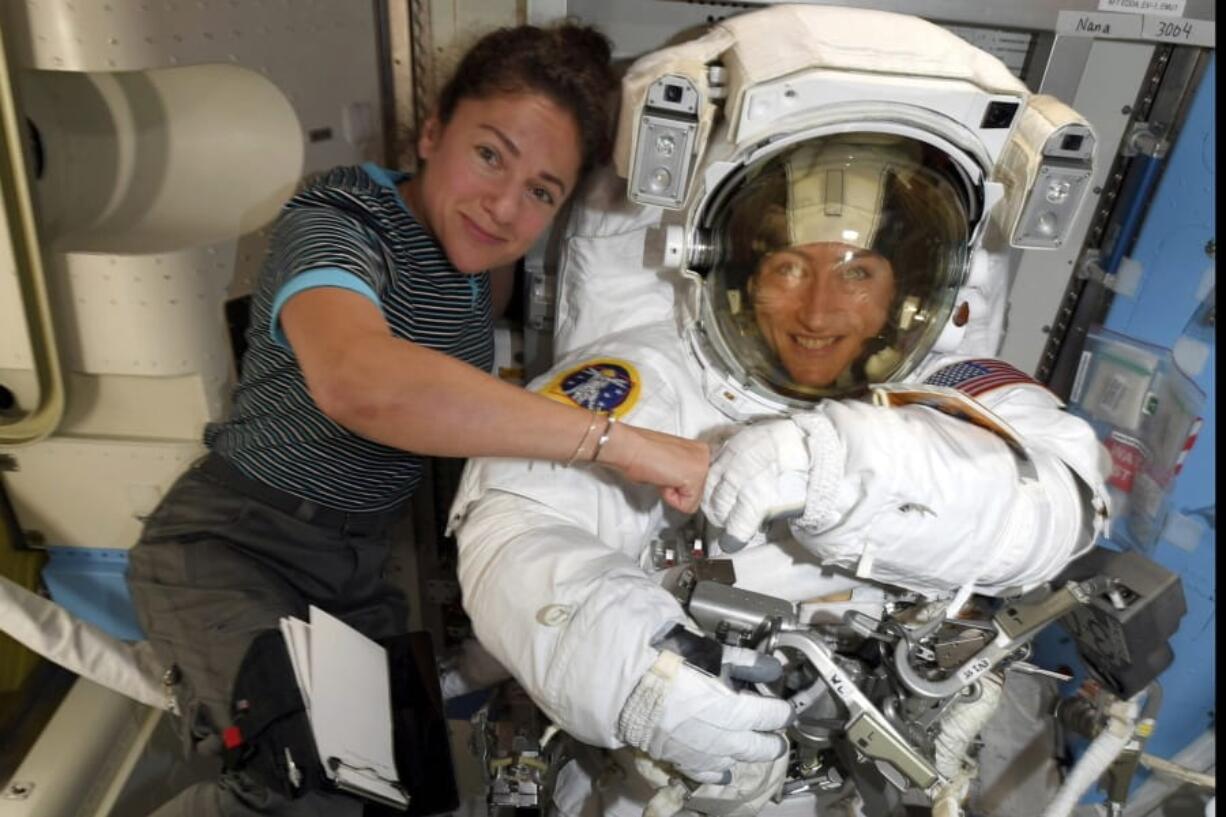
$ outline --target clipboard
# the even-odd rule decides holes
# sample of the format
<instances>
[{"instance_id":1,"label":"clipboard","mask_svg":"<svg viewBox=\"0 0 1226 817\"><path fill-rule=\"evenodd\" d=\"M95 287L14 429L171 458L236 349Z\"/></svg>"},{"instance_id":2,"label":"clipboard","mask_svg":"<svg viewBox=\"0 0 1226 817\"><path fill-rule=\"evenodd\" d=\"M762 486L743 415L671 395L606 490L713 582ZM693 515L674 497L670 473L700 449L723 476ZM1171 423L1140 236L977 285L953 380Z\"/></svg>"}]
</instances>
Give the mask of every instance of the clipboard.
<instances>
[{"instance_id":1,"label":"clipboard","mask_svg":"<svg viewBox=\"0 0 1226 817\"><path fill-rule=\"evenodd\" d=\"M321 765L327 778L339 789L403 811L408 809L410 799L395 765L387 652L384 648L327 612L311 605L309 624L293 617L281 618L280 626L307 713Z\"/></svg>"}]
</instances>

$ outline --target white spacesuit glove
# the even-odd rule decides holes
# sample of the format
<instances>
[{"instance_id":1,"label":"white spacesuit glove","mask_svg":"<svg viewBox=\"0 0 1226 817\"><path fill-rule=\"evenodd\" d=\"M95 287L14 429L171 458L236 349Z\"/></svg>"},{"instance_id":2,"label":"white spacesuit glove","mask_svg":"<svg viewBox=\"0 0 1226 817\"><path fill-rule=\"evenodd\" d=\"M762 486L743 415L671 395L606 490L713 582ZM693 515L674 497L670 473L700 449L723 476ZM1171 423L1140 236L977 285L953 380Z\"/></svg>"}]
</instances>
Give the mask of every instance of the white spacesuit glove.
<instances>
[{"instance_id":1,"label":"white spacesuit glove","mask_svg":"<svg viewBox=\"0 0 1226 817\"><path fill-rule=\"evenodd\" d=\"M788 750L786 739L777 733L790 722L793 712L785 701L748 692L735 692L715 677L692 666L671 649L661 649L659 657L635 687L623 707L618 722L618 735L625 743L671 764L685 776L700 782L725 783L735 762L770 762ZM750 650L725 646L722 653L723 675L754 681L766 681L779 675L778 661Z\"/></svg>"},{"instance_id":2,"label":"white spacesuit glove","mask_svg":"<svg viewBox=\"0 0 1226 817\"><path fill-rule=\"evenodd\" d=\"M724 530L719 544L724 551L730 552L753 540L765 523L773 519L809 514L807 506L813 482L830 482L842 468L840 445L829 420L819 413L813 412L759 422L745 427L729 438L716 455L708 474L702 508L709 523Z\"/></svg>"}]
</instances>

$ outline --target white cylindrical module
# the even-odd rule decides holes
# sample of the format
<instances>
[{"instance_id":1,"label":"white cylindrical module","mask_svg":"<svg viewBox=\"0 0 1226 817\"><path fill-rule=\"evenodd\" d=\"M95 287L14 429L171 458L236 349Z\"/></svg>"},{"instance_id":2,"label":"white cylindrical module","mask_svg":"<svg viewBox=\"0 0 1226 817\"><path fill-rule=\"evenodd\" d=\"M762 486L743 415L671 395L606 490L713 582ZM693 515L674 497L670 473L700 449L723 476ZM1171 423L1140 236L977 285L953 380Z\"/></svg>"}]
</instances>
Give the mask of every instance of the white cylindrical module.
<instances>
[{"instance_id":1,"label":"white cylindrical module","mask_svg":"<svg viewBox=\"0 0 1226 817\"><path fill-rule=\"evenodd\" d=\"M26 137L30 180L67 395L59 436L8 451L17 469L5 475L5 487L23 528L40 532L49 544L127 548L139 531L139 519L200 449L203 425L224 416L237 350L231 344L241 309L228 309L228 301L249 291L266 245L269 224L303 178L335 166L382 160L378 9L375 4L336 0L292 2L41 0L0 4L12 80ZM0 231L0 386L16 399L16 413L39 403L22 313L8 314L20 302L6 228Z\"/></svg>"},{"instance_id":2,"label":"white cylindrical module","mask_svg":"<svg viewBox=\"0 0 1226 817\"><path fill-rule=\"evenodd\" d=\"M271 220L303 174L304 147L298 115L281 90L259 73L240 66L212 64L124 73L95 73L24 71L18 76L27 119L39 137L42 160L35 186L44 243L48 251L136 255L168 252L217 243L257 229Z\"/></svg>"}]
</instances>

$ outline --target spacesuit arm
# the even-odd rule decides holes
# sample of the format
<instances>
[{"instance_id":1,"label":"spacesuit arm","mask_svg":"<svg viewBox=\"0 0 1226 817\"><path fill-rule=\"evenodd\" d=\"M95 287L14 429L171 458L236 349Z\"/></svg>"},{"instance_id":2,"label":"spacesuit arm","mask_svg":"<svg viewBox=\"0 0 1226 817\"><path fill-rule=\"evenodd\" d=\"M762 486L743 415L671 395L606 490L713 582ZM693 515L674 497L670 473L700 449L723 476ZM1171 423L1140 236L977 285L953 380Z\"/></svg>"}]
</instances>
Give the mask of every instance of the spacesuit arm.
<instances>
[{"instance_id":1,"label":"spacesuit arm","mask_svg":"<svg viewBox=\"0 0 1226 817\"><path fill-rule=\"evenodd\" d=\"M934 595L972 584L984 593L1003 593L1051 578L1092 539L1093 524L1088 498L1103 477L1083 483L1058 455L1068 441L1085 449L1083 466L1095 477L1091 438L1083 437L1080 421L1024 393L1000 404L1015 414L1030 414L1019 430L1024 436L1024 457L994 432L919 404L888 408L857 401L827 401L812 411L753 425L737 434L724 447L712 468L704 507L711 521L744 539L762 519L762 509L787 504L778 495L790 469L804 480L803 512L789 523L795 539L826 563L838 565L862 577Z\"/></svg>"},{"instance_id":2,"label":"spacesuit arm","mask_svg":"<svg viewBox=\"0 0 1226 817\"><path fill-rule=\"evenodd\" d=\"M1086 421L1066 410L1065 404L1051 391L1028 375L998 360L992 360L995 371L1005 370L1006 382L986 390L971 389L975 400L1006 423L1016 433L1032 456L1045 456L1060 461L1074 476L1083 516L1083 527L1089 531L1078 546L1078 554L1088 548L1091 542L1107 530L1110 508L1106 482L1111 470L1110 456ZM916 375L927 383L942 381L943 377L969 361L977 362L965 356L933 356Z\"/></svg>"},{"instance_id":3,"label":"spacesuit arm","mask_svg":"<svg viewBox=\"0 0 1226 817\"><path fill-rule=\"evenodd\" d=\"M1019 435L1031 452L1044 452L1060 460L1075 474L1087 495L1088 511L1095 520L1096 531L1104 528L1109 505L1105 482L1110 473L1110 457L1087 422L1066 410L1057 396L1034 381L1025 381L995 389L977 396L977 401L1008 423Z\"/></svg>"},{"instance_id":4,"label":"spacesuit arm","mask_svg":"<svg viewBox=\"0 0 1226 817\"><path fill-rule=\"evenodd\" d=\"M1072 472L1048 448L1029 446L1027 463L1001 437L975 425L922 406L886 408L855 402L831 403L798 421L813 457L804 514L790 525L797 540L826 560L855 571L857 575L929 593L944 592L972 583L981 593L1003 593L1053 578L1088 543L1083 495Z\"/></svg>"},{"instance_id":5,"label":"spacesuit arm","mask_svg":"<svg viewBox=\"0 0 1226 817\"><path fill-rule=\"evenodd\" d=\"M549 717L583 742L610 747L622 746L616 728L623 704L657 656L648 646L655 636L686 618L675 599L651 580L631 557L597 538L595 514L602 492L616 489L585 472L520 461L476 460L469 464L450 518L459 546L459 577L465 607L479 640L514 676ZM634 510L626 507L626 534L639 525Z\"/></svg>"},{"instance_id":6,"label":"spacesuit arm","mask_svg":"<svg viewBox=\"0 0 1226 817\"><path fill-rule=\"evenodd\" d=\"M785 753L786 743L777 732L793 717L786 701L732 690L716 677L720 665L734 677L756 678L766 670L756 652L725 647L686 630L680 605L627 556L601 541L565 509L578 508L580 517L591 504L570 505L568 501L581 500L586 474L557 475L571 484L557 486L556 506L526 497L522 480L511 484L511 491L489 490L464 510L459 532L462 594L479 640L508 668L553 722L584 742L607 747L633 746L696 781L721 782L735 762L770 762ZM698 668L703 657L716 659L717 667ZM619 508L633 526L633 507Z\"/></svg>"}]
</instances>

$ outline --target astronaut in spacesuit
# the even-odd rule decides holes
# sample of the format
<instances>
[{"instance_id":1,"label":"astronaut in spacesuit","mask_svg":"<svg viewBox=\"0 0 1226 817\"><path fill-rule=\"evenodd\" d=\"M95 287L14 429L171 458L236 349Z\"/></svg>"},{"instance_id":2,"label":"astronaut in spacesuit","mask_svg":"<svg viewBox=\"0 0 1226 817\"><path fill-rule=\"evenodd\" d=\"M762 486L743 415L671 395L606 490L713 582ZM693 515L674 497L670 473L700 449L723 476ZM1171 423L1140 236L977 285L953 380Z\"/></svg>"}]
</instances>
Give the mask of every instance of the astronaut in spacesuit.
<instances>
[{"instance_id":1,"label":"astronaut in spacesuit","mask_svg":"<svg viewBox=\"0 0 1226 817\"><path fill-rule=\"evenodd\" d=\"M451 512L464 602L479 640L558 726L590 746L638 749L695 782L726 783L733 767L778 765L791 712L784 701L732 689L680 659L672 640L688 620L677 600L654 577L662 542L685 549L699 537L712 553L749 541L732 555L738 586L799 602L859 588L913 591L937 599L1012 594L1050 579L1091 544L1106 522L1104 455L1091 430L1038 382L991 356L999 348L1006 281L1000 248L984 248L989 229L1001 147L959 153L916 101L906 76L893 91L880 78L893 66L978 90L990 104L1008 93L1024 106L1040 103L984 53L916 18L851 9L777 7L726 21L684 52L650 55L631 68L626 87L676 72L687 61L720 61L735 68L698 191L687 199L686 225L695 251L676 277L630 264L661 216L661 207L626 207L624 182L608 177L578 206L562 256L559 361L530 387L558 399L667 432L706 438L717 448L699 520L681 518L651 494L598 467L489 459L470 462ZM756 60L816 69L862 51L865 30L889 32L874 63L843 113L827 102L806 114L780 114L771 140L749 126ZM757 654L724 648L732 676L768 671ZM578 812L594 783L576 784L573 773L565 789L563 811ZM623 99L623 118L643 111L642 95ZM864 87L881 102L865 115ZM988 123L982 103L965 121ZM805 84L794 81L792 98L805 99Z\"/></svg>"}]
</instances>

